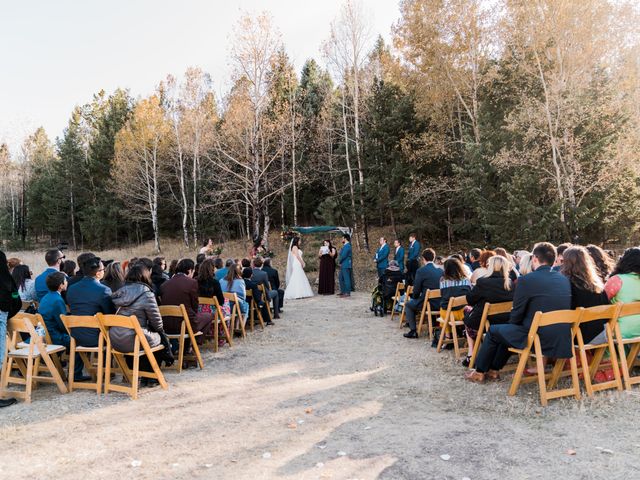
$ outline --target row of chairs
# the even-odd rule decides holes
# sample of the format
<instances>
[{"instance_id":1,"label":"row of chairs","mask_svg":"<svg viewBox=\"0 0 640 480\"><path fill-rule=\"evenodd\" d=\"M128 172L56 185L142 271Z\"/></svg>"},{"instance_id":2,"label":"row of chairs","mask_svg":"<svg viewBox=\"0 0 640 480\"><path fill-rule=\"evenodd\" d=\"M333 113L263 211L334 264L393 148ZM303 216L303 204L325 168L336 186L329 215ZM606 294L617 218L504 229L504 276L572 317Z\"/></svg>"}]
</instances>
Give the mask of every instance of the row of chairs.
<instances>
[{"instance_id":1,"label":"row of chairs","mask_svg":"<svg viewBox=\"0 0 640 480\"><path fill-rule=\"evenodd\" d=\"M579 380L582 376L587 396L593 396L595 392L610 389L628 389L640 382L640 375L633 376L631 372L640 352L640 338L622 338L618 318L640 314L640 302L632 302L543 313L537 311L531 326L526 347L520 349L510 348L511 352L518 355L518 363L509 366L503 371L516 371L508 394L513 397L517 392L521 383L538 381L541 403L546 406L549 399L571 396L580 399ZM421 336L423 323L428 325L429 337L433 341L435 322L439 323L441 329L436 351L441 352L444 345L453 343L456 360L468 351L465 336L459 337L456 330L465 324L462 320L457 320L453 312L467 305L465 296L450 298L444 318L431 311L429 299L441 298L439 290L427 290L416 332ZM566 323L571 326L574 355L569 360L569 371L565 370L566 359L556 359L551 372L546 373L538 331L541 327ZM476 340L472 351L469 368L473 368L484 337L489 330L491 317L511 312L513 302L485 304ZM605 320L606 342L601 344L585 344L580 326L590 322ZM594 384L594 379L608 350L614 379ZM407 300L413 288L399 283L395 294L392 318L405 290ZM571 376L571 384L569 388L553 390L563 376ZM525 369L530 362L535 364L536 375L526 376ZM400 314L400 326L404 325L406 300ZM581 361L578 367L577 355Z\"/></svg>"},{"instance_id":2,"label":"row of chairs","mask_svg":"<svg viewBox=\"0 0 640 480\"><path fill-rule=\"evenodd\" d=\"M0 396L15 396L30 403L33 389L40 383L55 383L61 393L71 392L75 389L90 389L101 395L104 386L104 394L113 391L127 393L135 400L138 396L138 381L140 377L156 379L163 388L169 387L153 354L164 346L150 346L135 316L109 315L81 316L61 315L61 319L70 335L68 377L63 370L61 360L66 351L66 347L53 344L41 315L21 312L7 321L7 347L0 380ZM193 330L185 306L159 306L161 317L180 318L180 333L166 335L178 343L178 357L172 367L166 367L181 373L185 359L195 361L202 370L205 365L196 339L204 334ZM224 293L225 298L233 306L229 316L224 316L222 307L216 298L199 297L200 305L210 305L214 319L212 326L213 349L216 353L219 348L219 331L221 330L229 347L233 347L233 334L237 333L246 338L245 319L240 310L237 295L233 293ZM122 353L112 347L108 330L115 327L131 329L135 332L134 352ZM95 328L99 330L98 345L94 347L79 346L71 334L72 328ZM93 382L77 382L73 376L77 352L92 377ZM255 318L264 329L264 319L253 298L248 297L250 303L249 328L253 332ZM128 385L111 384L112 369L119 371ZM139 362L143 355L147 356L153 372L140 371ZM45 337L41 338L35 331L39 323L45 330ZM9 384L23 385L25 390L8 390ZM186 352L187 340L192 347L193 354L189 356ZM125 359L132 356L132 366L130 369ZM29 305L38 306L32 302L24 302ZM28 344L22 340L29 337Z\"/></svg>"}]
</instances>

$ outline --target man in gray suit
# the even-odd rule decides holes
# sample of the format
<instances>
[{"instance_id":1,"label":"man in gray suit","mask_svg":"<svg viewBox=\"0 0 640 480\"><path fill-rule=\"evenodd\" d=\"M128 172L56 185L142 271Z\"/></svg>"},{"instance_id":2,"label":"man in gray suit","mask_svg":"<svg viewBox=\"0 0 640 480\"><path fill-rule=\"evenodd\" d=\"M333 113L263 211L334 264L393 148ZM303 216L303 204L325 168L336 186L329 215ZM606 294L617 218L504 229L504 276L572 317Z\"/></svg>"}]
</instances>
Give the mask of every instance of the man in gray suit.
<instances>
[{"instance_id":1,"label":"man in gray suit","mask_svg":"<svg viewBox=\"0 0 640 480\"><path fill-rule=\"evenodd\" d=\"M262 270L263 262L262 257L256 257L253 261L253 274L251 280L259 284L262 284L264 287L269 299L273 300L274 318L276 319L280 318L279 315L279 298L277 290L272 290L269 283L268 274Z\"/></svg>"},{"instance_id":2,"label":"man in gray suit","mask_svg":"<svg viewBox=\"0 0 640 480\"><path fill-rule=\"evenodd\" d=\"M417 270L413 284L414 289L412 293L412 298L407 301L405 310L406 322L411 330L403 335L407 338L418 338L415 317L417 311L421 311L423 305L427 290L435 290L439 289L439 284L443 271L433 263L436 257L435 251L430 248L426 248L422 253L423 266ZM435 304L431 307L437 310L439 306Z\"/></svg>"}]
</instances>

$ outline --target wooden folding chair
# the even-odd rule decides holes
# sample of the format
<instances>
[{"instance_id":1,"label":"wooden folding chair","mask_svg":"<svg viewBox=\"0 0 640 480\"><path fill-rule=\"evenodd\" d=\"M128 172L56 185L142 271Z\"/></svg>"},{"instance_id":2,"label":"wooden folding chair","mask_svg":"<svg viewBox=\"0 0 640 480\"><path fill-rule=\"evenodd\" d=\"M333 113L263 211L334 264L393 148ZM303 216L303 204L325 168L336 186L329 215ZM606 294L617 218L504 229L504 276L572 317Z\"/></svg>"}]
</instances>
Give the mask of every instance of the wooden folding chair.
<instances>
[{"instance_id":1,"label":"wooden folding chair","mask_svg":"<svg viewBox=\"0 0 640 480\"><path fill-rule=\"evenodd\" d=\"M580 318L574 327L574 331L575 347L580 354L581 366L579 370L582 374L588 396L593 396L594 392L612 388L622 391L623 387L620 372L616 351L614 344L614 331L617 324L618 313L623 304L614 304L591 307L584 309ZM580 327L580 325L599 320L607 320L605 327L607 339L605 343L599 344L585 344ZM591 383L602 361L604 353L609 348L612 369L614 374L614 380L595 384ZM587 355L587 351L594 352L590 363L588 362Z\"/></svg>"},{"instance_id":2,"label":"wooden folding chair","mask_svg":"<svg viewBox=\"0 0 640 480\"><path fill-rule=\"evenodd\" d=\"M395 294L393 298L393 305L391 315L391 321L395 320L394 319L394 315L396 314L396 307L402 295L402 293L401 292L405 290L405 284L401 282L400 281L397 285Z\"/></svg>"},{"instance_id":3,"label":"wooden folding chair","mask_svg":"<svg viewBox=\"0 0 640 480\"><path fill-rule=\"evenodd\" d=\"M249 319L248 321L249 329L252 333L254 330L255 319L257 315L257 317L261 327L264 331L265 325L264 320L261 312L253 296L252 291L248 289L246 293L246 299L250 306L249 311Z\"/></svg>"},{"instance_id":4,"label":"wooden folding chair","mask_svg":"<svg viewBox=\"0 0 640 480\"><path fill-rule=\"evenodd\" d=\"M514 396L523 380L524 371L528 360L532 355L536 361L537 375L527 378L531 380L537 378L539 386L541 405L546 406L549 399L559 398L573 395L578 401L581 397L575 351L570 359L571 377L571 388L548 391L556 385L566 363L566 358L557 358L551 374L545 374L545 368L540 340L538 333L539 328L555 325L570 324L573 337L575 325L579 322L583 307L573 310L562 310L543 313L538 311L534 316L528 336L527 344L523 349L509 348L510 352L518 354L519 358L518 364L508 395ZM571 338L571 345L573 345L573 338Z\"/></svg>"},{"instance_id":5,"label":"wooden folding chair","mask_svg":"<svg viewBox=\"0 0 640 480\"><path fill-rule=\"evenodd\" d=\"M170 367L165 367L168 369L174 369L181 373L184 360L196 360L201 370L204 366L200 351L195 338L204 334L199 331L194 333L187 313L185 308L182 304L178 306L168 305L159 306L160 313L163 318L168 317L180 318L180 333L176 334L167 334L168 339L178 340L178 360ZM194 353L193 355L185 355L185 346L187 338L190 342Z\"/></svg>"},{"instance_id":6,"label":"wooden folding chair","mask_svg":"<svg viewBox=\"0 0 640 480\"><path fill-rule=\"evenodd\" d=\"M399 328L402 328L405 322L405 319L406 305L409 300L411 300L411 295L413 291L413 286L407 286L405 292L405 297L403 305L401 314L399 320Z\"/></svg>"},{"instance_id":7,"label":"wooden folding chair","mask_svg":"<svg viewBox=\"0 0 640 480\"><path fill-rule=\"evenodd\" d=\"M228 292L224 292L223 294L226 300L227 300L232 304L231 310L230 323L232 332L240 332L244 340L246 337L246 333L245 326L246 320L240 308L239 301L236 293Z\"/></svg>"},{"instance_id":8,"label":"wooden folding chair","mask_svg":"<svg viewBox=\"0 0 640 480\"><path fill-rule=\"evenodd\" d=\"M138 381L140 377L157 379L163 389L168 388L165 378L155 358L153 352L164 349L163 344L152 348L149 344L139 323L135 316L107 315L98 312L97 317L105 336L107 344L106 353L106 364L104 394L114 391L125 393L130 395L132 399L138 399ZM135 331L134 352L120 352L112 347L109 332L112 327L128 328ZM111 362L112 356L116 358L123 371L125 379L130 382L132 386L116 385L111 383ZM139 364L141 355L146 355L153 372L140 371ZM133 371L129 368L125 360L126 355L133 357Z\"/></svg>"},{"instance_id":9,"label":"wooden folding chair","mask_svg":"<svg viewBox=\"0 0 640 480\"><path fill-rule=\"evenodd\" d=\"M97 395L101 393L104 376L104 352L105 348L104 335L100 328L100 324L95 316L82 316L60 315L62 321L70 336L69 370L68 377L68 388L71 393L74 388L96 390ZM71 329L76 327L85 328L94 328L100 330L97 347L91 347L77 346L77 342L71 334ZM94 383L86 382L76 382L74 377L75 361L76 353L78 353L87 369L94 379ZM96 363L94 364L91 357L95 355L96 359Z\"/></svg>"},{"instance_id":10,"label":"wooden folding chair","mask_svg":"<svg viewBox=\"0 0 640 480\"><path fill-rule=\"evenodd\" d=\"M38 382L45 383L55 383L61 393L67 393L67 388L61 375L53 360L52 355L66 350L65 346L46 344L37 333L34 326L29 318L25 318L22 313L7 320L7 333L8 338L6 358L0 381L0 397L12 396L24 399L26 403L30 403L33 389ZM25 347L18 347L22 334L30 335L29 345ZM8 391L9 384L25 385L25 391ZM42 359L50 376L41 376L39 366ZM11 376L14 365L17 365L21 376Z\"/></svg>"},{"instance_id":11,"label":"wooden folding chair","mask_svg":"<svg viewBox=\"0 0 640 480\"><path fill-rule=\"evenodd\" d=\"M469 369L474 369L475 361L481 345L484 339L484 335L489 331L490 325L489 317L495 315L508 313L512 311L513 302L505 302L490 304L492 303L485 303L481 319L474 345L471 358L469 364Z\"/></svg>"},{"instance_id":12,"label":"wooden folding chair","mask_svg":"<svg viewBox=\"0 0 640 480\"><path fill-rule=\"evenodd\" d=\"M466 343L466 336L458 337L457 328L464 325L463 320L455 320L454 311L456 311L456 307L463 307L467 305L466 296L459 296L450 298L444 318L438 318L437 320L440 325L441 329L437 347L437 352L440 352L445 344L454 344L455 359L459 359L462 353L468 350L468 347L460 347L460 340ZM451 333L451 339L446 338L447 333Z\"/></svg>"},{"instance_id":13,"label":"wooden folding chair","mask_svg":"<svg viewBox=\"0 0 640 480\"><path fill-rule=\"evenodd\" d=\"M223 314L222 307L214 296L213 298L206 297L199 297L199 304L204 305L210 305L214 316L213 329L214 352L218 352L219 346L219 325L221 325L223 329L225 337L229 347L233 346L232 336L229 331Z\"/></svg>"},{"instance_id":14,"label":"wooden folding chair","mask_svg":"<svg viewBox=\"0 0 640 480\"><path fill-rule=\"evenodd\" d=\"M640 348L640 337L628 338L623 338L620 330L619 321L623 317L631 315L640 315L640 302L633 302L629 303L622 303L618 315L618 320L615 324L615 341L618 347L618 351L625 387L630 390L632 385L640 383L640 375L632 376L630 372L636 361ZM629 353L625 353L625 347L629 347Z\"/></svg>"},{"instance_id":15,"label":"wooden folding chair","mask_svg":"<svg viewBox=\"0 0 640 480\"><path fill-rule=\"evenodd\" d=\"M267 310L269 317L268 321L273 321L274 313L272 313L272 303L270 298L269 297L264 285L259 283L258 287L262 294L263 300L267 306ZM264 323L262 326L264 330Z\"/></svg>"},{"instance_id":16,"label":"wooden folding chair","mask_svg":"<svg viewBox=\"0 0 640 480\"><path fill-rule=\"evenodd\" d=\"M25 311L30 307L32 306L37 310L39 306L39 302L34 300L35 301L22 301L22 306L21 311Z\"/></svg>"},{"instance_id":17,"label":"wooden folding chair","mask_svg":"<svg viewBox=\"0 0 640 480\"><path fill-rule=\"evenodd\" d=\"M45 344L49 345L53 344L47 327L43 317L39 314L30 314L23 312L19 312L14 316L18 318L30 321L34 328L35 329L40 323L45 331ZM66 350L65 351L49 354L52 360L62 378L66 381L67 378L61 363L61 356L65 354ZM40 360L36 358L36 371L46 373L47 369L46 365L41 365ZM17 348L29 347L29 343L18 340Z\"/></svg>"},{"instance_id":18,"label":"wooden folding chair","mask_svg":"<svg viewBox=\"0 0 640 480\"><path fill-rule=\"evenodd\" d=\"M429 335L430 340L433 340L433 317L434 313L431 308L430 300L441 298L440 289L435 290L427 290L423 304L419 320L417 327L417 332L418 336L421 336L423 324L424 324L425 318L427 318L427 323Z\"/></svg>"}]
</instances>

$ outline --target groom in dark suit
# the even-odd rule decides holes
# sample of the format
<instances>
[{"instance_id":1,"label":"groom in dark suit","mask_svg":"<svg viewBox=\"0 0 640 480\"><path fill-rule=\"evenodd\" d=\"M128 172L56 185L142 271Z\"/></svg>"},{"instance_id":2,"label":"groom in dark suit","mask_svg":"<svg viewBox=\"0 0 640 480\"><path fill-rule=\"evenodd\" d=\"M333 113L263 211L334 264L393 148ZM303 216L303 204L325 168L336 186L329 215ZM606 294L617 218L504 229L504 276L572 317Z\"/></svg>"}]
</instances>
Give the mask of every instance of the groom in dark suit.
<instances>
[{"instance_id":1,"label":"groom in dark suit","mask_svg":"<svg viewBox=\"0 0 640 480\"><path fill-rule=\"evenodd\" d=\"M350 234L344 234L342 239L343 247L340 252L338 260L340 268L339 278L340 292L339 297L350 297L352 289L352 248L350 242Z\"/></svg>"},{"instance_id":2,"label":"groom in dark suit","mask_svg":"<svg viewBox=\"0 0 640 480\"><path fill-rule=\"evenodd\" d=\"M513 301L513 306L508 324L491 325L478 354L476 362L476 368L465 375L467 380L481 384L486 378L499 379L498 372L506 363L510 355L508 348L513 347L519 349L526 347L530 327L537 311L544 312L571 309L571 286L569 280L562 273L551 270L556 258L556 249L551 243L543 242L534 246L532 263L534 272L519 278ZM564 324L542 327L538 332L544 357L567 358L572 357L571 326Z\"/></svg>"}]
</instances>

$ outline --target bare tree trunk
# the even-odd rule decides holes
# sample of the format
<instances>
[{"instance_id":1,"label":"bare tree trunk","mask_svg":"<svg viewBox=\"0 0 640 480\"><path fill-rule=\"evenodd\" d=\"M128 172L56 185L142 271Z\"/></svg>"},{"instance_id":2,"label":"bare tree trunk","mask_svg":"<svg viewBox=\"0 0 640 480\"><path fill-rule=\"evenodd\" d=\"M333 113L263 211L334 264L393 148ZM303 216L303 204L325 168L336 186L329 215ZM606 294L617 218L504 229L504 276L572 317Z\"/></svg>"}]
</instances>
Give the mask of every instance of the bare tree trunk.
<instances>
[{"instance_id":1,"label":"bare tree trunk","mask_svg":"<svg viewBox=\"0 0 640 480\"><path fill-rule=\"evenodd\" d=\"M365 212L364 189L364 171L362 158L360 141L359 114L359 91L358 66L357 58L354 58L354 137L356 152L356 157L358 168L359 194L360 212L360 221L362 225L363 231L364 247L365 251L369 252L369 244L367 220Z\"/></svg>"},{"instance_id":2,"label":"bare tree trunk","mask_svg":"<svg viewBox=\"0 0 640 480\"><path fill-rule=\"evenodd\" d=\"M263 234L262 238L264 239L265 243L265 247L268 248L270 225L270 221L269 206L267 201L265 201L264 204L264 209L263 216L264 214L263 229Z\"/></svg>"},{"instance_id":3,"label":"bare tree trunk","mask_svg":"<svg viewBox=\"0 0 640 480\"><path fill-rule=\"evenodd\" d=\"M358 229L355 199L354 184L353 174L350 163L349 148L349 139L347 121L344 88L342 90L342 111L344 135L345 151L345 157L349 179L350 195L352 211L352 219L355 233ZM358 235L356 233L356 245L360 248Z\"/></svg>"},{"instance_id":4,"label":"bare tree trunk","mask_svg":"<svg viewBox=\"0 0 640 480\"><path fill-rule=\"evenodd\" d=\"M74 250L77 250L76 238L75 217L75 204L73 190L74 192L73 185L73 180L71 180L69 188L70 200L70 210L71 222L72 238L72 242Z\"/></svg>"},{"instance_id":5,"label":"bare tree trunk","mask_svg":"<svg viewBox=\"0 0 640 480\"><path fill-rule=\"evenodd\" d=\"M198 206L198 185L199 157L199 153L196 146L196 151L194 152L193 163L193 173L192 177L193 185L192 213L192 232L194 245L198 246L198 237L197 233L198 225L198 221L197 217L198 211L197 204Z\"/></svg>"}]
</instances>

